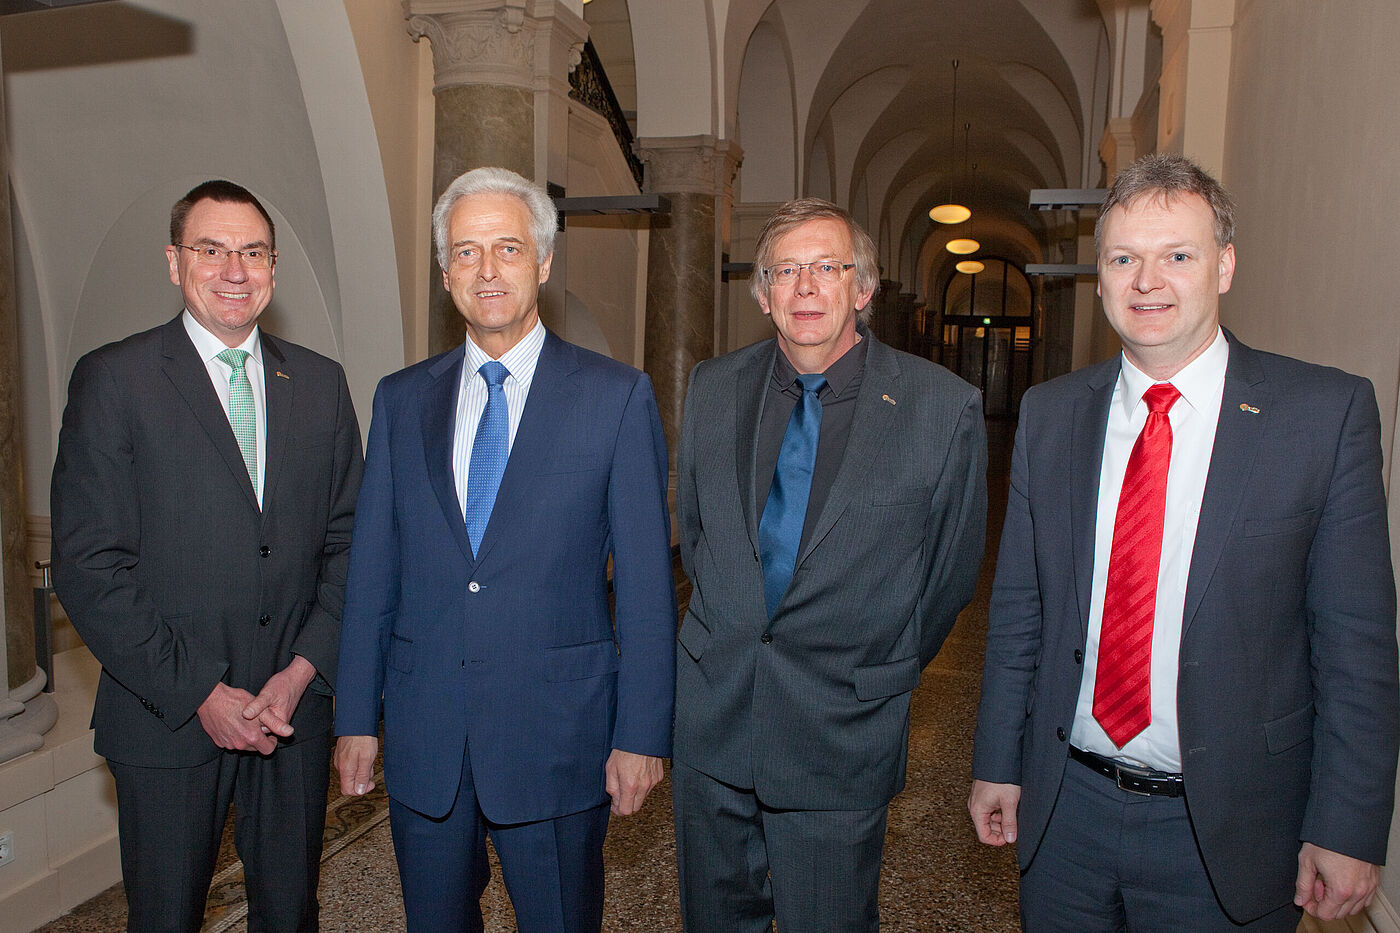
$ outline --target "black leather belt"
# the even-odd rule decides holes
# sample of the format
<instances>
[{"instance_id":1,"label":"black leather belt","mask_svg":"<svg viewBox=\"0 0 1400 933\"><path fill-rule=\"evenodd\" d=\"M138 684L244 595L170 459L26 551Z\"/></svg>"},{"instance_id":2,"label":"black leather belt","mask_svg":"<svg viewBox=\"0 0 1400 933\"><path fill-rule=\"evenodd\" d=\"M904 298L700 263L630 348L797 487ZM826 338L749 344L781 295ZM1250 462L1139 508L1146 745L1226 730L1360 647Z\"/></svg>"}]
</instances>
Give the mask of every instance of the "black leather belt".
<instances>
[{"instance_id":1,"label":"black leather belt","mask_svg":"<svg viewBox=\"0 0 1400 933\"><path fill-rule=\"evenodd\" d=\"M1132 793L1147 796L1181 797L1184 793L1184 782L1182 774L1157 771L1133 767L1070 745L1070 757L1096 772L1113 780L1120 789Z\"/></svg>"}]
</instances>

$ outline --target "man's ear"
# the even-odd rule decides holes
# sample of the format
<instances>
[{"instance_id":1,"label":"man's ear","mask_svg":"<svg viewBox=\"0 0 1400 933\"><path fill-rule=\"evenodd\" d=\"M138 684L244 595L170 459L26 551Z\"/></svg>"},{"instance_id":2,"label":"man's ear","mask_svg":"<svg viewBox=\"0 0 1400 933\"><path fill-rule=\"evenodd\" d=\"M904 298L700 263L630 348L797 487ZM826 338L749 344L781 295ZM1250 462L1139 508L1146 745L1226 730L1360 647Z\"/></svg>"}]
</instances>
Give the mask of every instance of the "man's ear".
<instances>
[{"instance_id":1,"label":"man's ear","mask_svg":"<svg viewBox=\"0 0 1400 933\"><path fill-rule=\"evenodd\" d=\"M174 245L167 245L164 250L168 260L170 281L177 286L181 285L179 270L179 247Z\"/></svg>"}]
</instances>

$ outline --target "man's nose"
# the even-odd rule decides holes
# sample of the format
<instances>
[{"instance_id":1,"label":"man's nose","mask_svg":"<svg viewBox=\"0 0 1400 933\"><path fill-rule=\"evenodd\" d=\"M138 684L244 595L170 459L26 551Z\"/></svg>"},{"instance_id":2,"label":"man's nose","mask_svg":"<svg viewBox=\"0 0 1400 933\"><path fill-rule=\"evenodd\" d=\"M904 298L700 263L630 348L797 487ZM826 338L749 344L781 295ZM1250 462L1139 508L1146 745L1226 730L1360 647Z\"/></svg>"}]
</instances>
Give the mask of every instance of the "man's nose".
<instances>
[{"instance_id":1,"label":"man's nose","mask_svg":"<svg viewBox=\"0 0 1400 933\"><path fill-rule=\"evenodd\" d=\"M248 277L247 268L239 251L230 251L224 264L221 276L228 281L237 282L245 281Z\"/></svg>"}]
</instances>

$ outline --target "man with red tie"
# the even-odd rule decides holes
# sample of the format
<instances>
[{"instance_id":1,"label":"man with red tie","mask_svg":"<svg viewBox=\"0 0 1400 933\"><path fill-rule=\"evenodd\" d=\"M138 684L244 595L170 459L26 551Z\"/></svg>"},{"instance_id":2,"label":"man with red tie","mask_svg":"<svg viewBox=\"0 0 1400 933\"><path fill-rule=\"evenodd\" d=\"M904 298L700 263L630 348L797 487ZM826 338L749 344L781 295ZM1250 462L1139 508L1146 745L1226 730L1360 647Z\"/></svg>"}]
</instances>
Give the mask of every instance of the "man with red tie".
<instances>
[{"instance_id":1,"label":"man with red tie","mask_svg":"<svg viewBox=\"0 0 1400 933\"><path fill-rule=\"evenodd\" d=\"M1184 157L1154 154L1118 175L1103 206L1096 231L1100 297L1123 347L1121 356L1036 387L1023 400L993 596L969 808L980 839L995 846L1019 841L1022 922L1027 931L1214 930L1294 931L1303 909L1324 920L1360 912L1372 899L1386 851L1399 743L1394 575L1390 561L1377 405L1370 382L1356 376L1251 349L1219 327L1219 300L1235 274L1234 205L1220 184Z\"/></svg>"}]
</instances>

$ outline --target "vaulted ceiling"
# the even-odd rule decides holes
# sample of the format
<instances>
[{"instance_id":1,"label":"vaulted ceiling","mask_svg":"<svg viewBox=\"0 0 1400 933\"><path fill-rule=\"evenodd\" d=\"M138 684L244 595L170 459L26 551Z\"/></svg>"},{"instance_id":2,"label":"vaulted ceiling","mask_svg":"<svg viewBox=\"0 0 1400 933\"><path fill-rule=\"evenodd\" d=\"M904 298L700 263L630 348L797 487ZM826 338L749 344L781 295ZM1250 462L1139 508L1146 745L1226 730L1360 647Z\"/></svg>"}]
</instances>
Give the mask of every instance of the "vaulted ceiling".
<instances>
[{"instance_id":1,"label":"vaulted ceiling","mask_svg":"<svg viewBox=\"0 0 1400 933\"><path fill-rule=\"evenodd\" d=\"M661 0L594 0L584 10L601 56L626 108L641 100L643 111L660 99L647 84L667 76L648 73L649 55L634 55L634 44L663 40L677 75L686 75L686 53L702 54L712 64L710 87L692 88L677 79L674 95L714 94L712 134L740 142L745 159L736 188L740 201L772 201L814 193L848 206L876 237L887 276L904 279L904 289L925 293L948 266L941 247L952 236L974 236L985 254L1003 256L1018 264L1056 259L1063 218L1031 211L1026 205L1032 188L1095 186L1103 177L1096 146L1106 119L1110 66L1106 26L1098 0L866 0L836 4L822 0L707 0L711 35L651 35ZM929 222L927 211L951 195L974 211L970 222L951 228ZM953 61L958 60L955 117Z\"/></svg>"}]
</instances>

